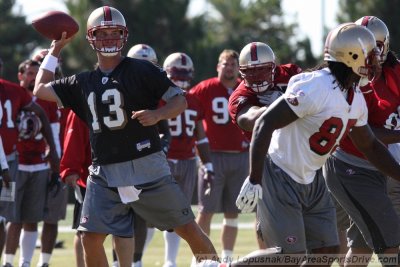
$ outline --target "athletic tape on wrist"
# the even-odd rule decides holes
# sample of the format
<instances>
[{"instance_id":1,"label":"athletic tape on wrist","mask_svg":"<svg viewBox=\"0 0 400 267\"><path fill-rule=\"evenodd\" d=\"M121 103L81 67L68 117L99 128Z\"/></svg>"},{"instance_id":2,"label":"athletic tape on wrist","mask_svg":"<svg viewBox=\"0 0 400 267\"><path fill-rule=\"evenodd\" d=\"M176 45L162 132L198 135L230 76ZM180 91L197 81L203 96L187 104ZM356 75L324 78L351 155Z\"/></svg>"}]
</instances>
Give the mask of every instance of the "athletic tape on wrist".
<instances>
[{"instance_id":1,"label":"athletic tape on wrist","mask_svg":"<svg viewBox=\"0 0 400 267\"><path fill-rule=\"evenodd\" d=\"M238 219L236 218L237 219L231 218L225 218L224 217L223 222L222 224L226 226L234 227L238 227Z\"/></svg>"},{"instance_id":2,"label":"athletic tape on wrist","mask_svg":"<svg viewBox=\"0 0 400 267\"><path fill-rule=\"evenodd\" d=\"M55 73L56 68L58 65L58 58L52 55L48 54L49 55L46 55L43 61L40 66L40 68L45 69L53 73Z\"/></svg>"},{"instance_id":3,"label":"athletic tape on wrist","mask_svg":"<svg viewBox=\"0 0 400 267\"><path fill-rule=\"evenodd\" d=\"M198 145L205 143L209 143L209 141L207 137L204 138L196 141L195 144Z\"/></svg>"}]
</instances>

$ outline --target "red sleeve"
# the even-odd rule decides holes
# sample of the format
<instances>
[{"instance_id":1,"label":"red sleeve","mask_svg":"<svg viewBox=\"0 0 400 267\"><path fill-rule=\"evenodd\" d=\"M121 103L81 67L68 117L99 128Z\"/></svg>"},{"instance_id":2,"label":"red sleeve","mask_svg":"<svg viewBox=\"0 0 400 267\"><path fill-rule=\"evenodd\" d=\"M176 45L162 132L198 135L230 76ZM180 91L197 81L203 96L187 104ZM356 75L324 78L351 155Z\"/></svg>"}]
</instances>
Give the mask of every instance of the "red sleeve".
<instances>
[{"instance_id":1,"label":"red sleeve","mask_svg":"<svg viewBox=\"0 0 400 267\"><path fill-rule=\"evenodd\" d=\"M80 177L78 181L78 185L85 187L88 174L88 168L91 163L91 159L89 139L89 133L88 129L86 125L75 113L71 111L68 115L66 124L65 128L64 139L64 153L61 159L60 166L60 174L63 181L64 181L65 177L72 174L79 174Z\"/></svg>"},{"instance_id":2,"label":"red sleeve","mask_svg":"<svg viewBox=\"0 0 400 267\"><path fill-rule=\"evenodd\" d=\"M274 84L280 85L281 84L288 84L289 81L291 77L302 72L302 69L298 66L294 64L284 64L282 65L278 65L275 70L274 80Z\"/></svg>"}]
</instances>

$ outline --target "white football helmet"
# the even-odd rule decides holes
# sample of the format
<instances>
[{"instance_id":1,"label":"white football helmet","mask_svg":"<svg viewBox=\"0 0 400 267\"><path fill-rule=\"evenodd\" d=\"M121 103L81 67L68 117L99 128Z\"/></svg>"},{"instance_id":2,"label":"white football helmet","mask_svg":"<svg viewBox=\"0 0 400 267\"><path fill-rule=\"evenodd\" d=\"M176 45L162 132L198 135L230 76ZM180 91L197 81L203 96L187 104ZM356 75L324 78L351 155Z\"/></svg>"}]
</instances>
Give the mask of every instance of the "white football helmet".
<instances>
[{"instance_id":1,"label":"white football helmet","mask_svg":"<svg viewBox=\"0 0 400 267\"><path fill-rule=\"evenodd\" d=\"M378 18L374 16L364 16L356 21L355 23L366 27L373 33L376 40L377 46L381 53L381 64L385 62L389 48L389 31L387 27L383 21Z\"/></svg>"},{"instance_id":2,"label":"white football helmet","mask_svg":"<svg viewBox=\"0 0 400 267\"><path fill-rule=\"evenodd\" d=\"M153 48L148 45L144 44L139 44L132 46L128 52L127 56L133 58L147 60L157 64L158 61L157 56Z\"/></svg>"},{"instance_id":3,"label":"white football helmet","mask_svg":"<svg viewBox=\"0 0 400 267\"><path fill-rule=\"evenodd\" d=\"M190 57L184 53L178 52L169 55L165 60L163 64L163 67L166 72L169 79L175 83L175 84L183 89L188 89L193 78L194 74L194 70L193 63Z\"/></svg>"},{"instance_id":4,"label":"white football helmet","mask_svg":"<svg viewBox=\"0 0 400 267\"><path fill-rule=\"evenodd\" d=\"M122 50L127 40L128 35L128 31L125 20L122 14L116 9L112 7L107 6L103 6L94 10L89 17L87 23L87 33L86 37L90 44L93 49L99 52L104 56L115 56L118 52ZM120 36L117 38L108 38L100 40L97 40L96 35L96 31L100 29L116 29L120 30ZM108 45L113 41L113 46Z\"/></svg>"},{"instance_id":5,"label":"white football helmet","mask_svg":"<svg viewBox=\"0 0 400 267\"><path fill-rule=\"evenodd\" d=\"M18 125L19 134L19 138L24 140L34 138L40 131L42 127L42 125L41 121L38 116L33 113L29 112L25 112L21 113L20 118Z\"/></svg>"},{"instance_id":6,"label":"white football helmet","mask_svg":"<svg viewBox=\"0 0 400 267\"><path fill-rule=\"evenodd\" d=\"M275 62L275 56L273 51L267 44L260 42L253 42L248 44L241 50L239 58L239 70L241 75L244 80L246 86L250 88L257 93L261 93L265 91L270 88L273 83L274 77L274 73L276 65Z\"/></svg>"},{"instance_id":7,"label":"white football helmet","mask_svg":"<svg viewBox=\"0 0 400 267\"><path fill-rule=\"evenodd\" d=\"M341 25L330 31L326 39L324 51L324 60L344 63L348 67L352 68L353 72L361 77L368 77L369 81L375 77L377 64L379 64L380 57L379 52L376 46L376 42L373 34L365 27L352 23L346 23Z\"/></svg>"}]
</instances>

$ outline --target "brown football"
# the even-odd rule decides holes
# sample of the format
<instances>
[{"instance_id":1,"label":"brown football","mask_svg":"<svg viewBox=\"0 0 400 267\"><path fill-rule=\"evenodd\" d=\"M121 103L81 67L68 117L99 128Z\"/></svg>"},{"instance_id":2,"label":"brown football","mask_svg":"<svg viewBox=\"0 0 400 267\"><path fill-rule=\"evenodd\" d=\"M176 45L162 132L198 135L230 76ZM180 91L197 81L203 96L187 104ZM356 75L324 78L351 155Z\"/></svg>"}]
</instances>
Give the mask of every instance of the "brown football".
<instances>
[{"instance_id":1,"label":"brown football","mask_svg":"<svg viewBox=\"0 0 400 267\"><path fill-rule=\"evenodd\" d=\"M62 32L67 32L67 39L79 31L79 26L75 19L69 15L61 11L49 11L32 20L32 24L33 28L43 36L51 40L57 40L61 39Z\"/></svg>"}]
</instances>

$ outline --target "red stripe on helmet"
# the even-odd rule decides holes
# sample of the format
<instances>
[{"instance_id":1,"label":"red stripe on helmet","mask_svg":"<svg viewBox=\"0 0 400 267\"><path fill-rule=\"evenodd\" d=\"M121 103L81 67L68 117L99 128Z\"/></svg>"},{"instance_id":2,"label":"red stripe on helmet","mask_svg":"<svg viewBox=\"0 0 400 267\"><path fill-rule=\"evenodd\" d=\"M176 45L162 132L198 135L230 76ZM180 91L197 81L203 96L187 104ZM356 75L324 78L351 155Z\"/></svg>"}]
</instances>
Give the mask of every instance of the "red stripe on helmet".
<instances>
[{"instance_id":1,"label":"red stripe on helmet","mask_svg":"<svg viewBox=\"0 0 400 267\"><path fill-rule=\"evenodd\" d=\"M364 16L361 23L362 26L367 26L369 22L370 18L370 16Z\"/></svg>"},{"instance_id":2,"label":"red stripe on helmet","mask_svg":"<svg viewBox=\"0 0 400 267\"><path fill-rule=\"evenodd\" d=\"M186 57L182 54L181 55L181 62L183 66L187 65L187 61Z\"/></svg>"},{"instance_id":3,"label":"red stripe on helmet","mask_svg":"<svg viewBox=\"0 0 400 267\"><path fill-rule=\"evenodd\" d=\"M112 15L111 10L109 6L105 6L103 7L104 15L104 21L112 21Z\"/></svg>"},{"instance_id":4,"label":"red stripe on helmet","mask_svg":"<svg viewBox=\"0 0 400 267\"><path fill-rule=\"evenodd\" d=\"M256 43L252 43L250 48L251 60L252 61L254 61L258 60L257 50L257 46Z\"/></svg>"}]
</instances>

